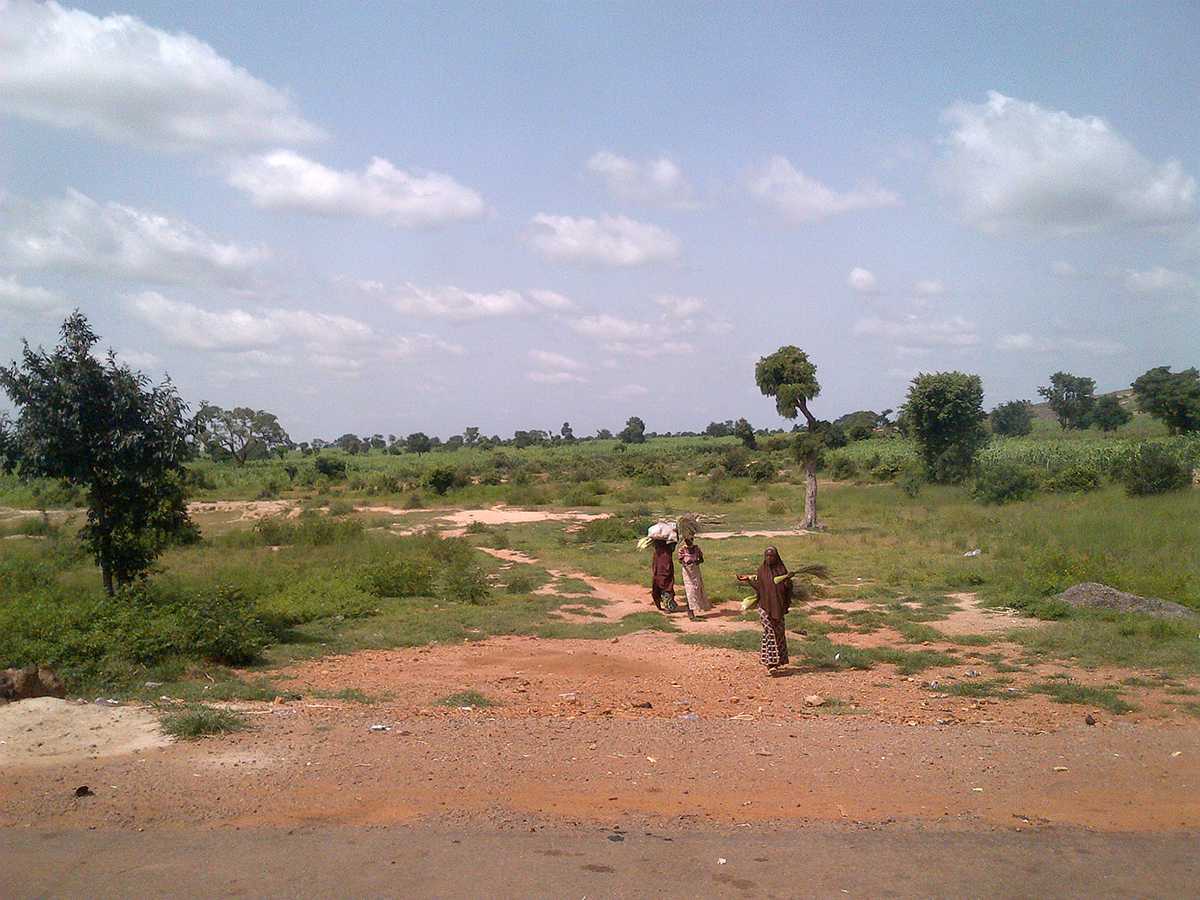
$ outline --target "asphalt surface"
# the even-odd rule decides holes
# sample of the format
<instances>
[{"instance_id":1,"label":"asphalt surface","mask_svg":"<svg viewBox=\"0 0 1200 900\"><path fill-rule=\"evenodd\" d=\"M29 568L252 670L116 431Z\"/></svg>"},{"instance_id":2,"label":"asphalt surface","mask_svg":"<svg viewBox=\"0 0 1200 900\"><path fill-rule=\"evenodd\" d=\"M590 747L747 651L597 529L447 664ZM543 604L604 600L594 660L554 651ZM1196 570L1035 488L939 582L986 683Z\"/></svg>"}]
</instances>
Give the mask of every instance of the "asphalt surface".
<instances>
[{"instance_id":1,"label":"asphalt surface","mask_svg":"<svg viewBox=\"0 0 1200 900\"><path fill-rule=\"evenodd\" d=\"M785 830L738 829L728 832L624 832L591 828L548 828L530 832L440 830L432 827L324 827L293 829L184 828L149 832L92 830L50 832L15 827L0 833L0 897L298 897L741 897L1195 897L1200 880L1200 833L1106 833L1056 828L1019 831L881 828L841 829L822 825Z\"/></svg>"}]
</instances>

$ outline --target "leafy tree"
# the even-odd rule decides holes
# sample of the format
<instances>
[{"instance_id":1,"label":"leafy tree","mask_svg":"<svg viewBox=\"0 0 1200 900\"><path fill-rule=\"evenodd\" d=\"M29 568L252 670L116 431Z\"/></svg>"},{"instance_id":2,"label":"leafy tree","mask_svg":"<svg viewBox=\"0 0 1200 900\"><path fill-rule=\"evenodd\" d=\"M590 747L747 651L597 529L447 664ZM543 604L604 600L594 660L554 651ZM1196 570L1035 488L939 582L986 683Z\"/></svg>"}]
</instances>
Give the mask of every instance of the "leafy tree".
<instances>
[{"instance_id":1,"label":"leafy tree","mask_svg":"<svg viewBox=\"0 0 1200 900\"><path fill-rule=\"evenodd\" d=\"M746 448L752 450L757 450L757 442L755 432L752 426L745 417L738 419L734 428L734 433L741 441Z\"/></svg>"},{"instance_id":2,"label":"leafy tree","mask_svg":"<svg viewBox=\"0 0 1200 900\"><path fill-rule=\"evenodd\" d=\"M1164 422L1171 434L1179 434L1200 430L1200 372L1194 367L1172 374L1169 367L1163 366L1151 369L1135 380L1132 386L1138 401L1139 408Z\"/></svg>"},{"instance_id":3,"label":"leafy tree","mask_svg":"<svg viewBox=\"0 0 1200 900\"><path fill-rule=\"evenodd\" d=\"M332 444L350 455L357 455L364 450L362 440L356 435L352 433L346 433L336 439Z\"/></svg>"},{"instance_id":4,"label":"leafy tree","mask_svg":"<svg viewBox=\"0 0 1200 900\"><path fill-rule=\"evenodd\" d=\"M805 352L794 346L788 345L759 360L755 370L756 383L763 395L775 397L777 413L792 420L802 413L806 421L806 430L797 432L792 449L804 467L806 479L804 529L819 528L817 517L817 468L820 463L826 443L828 424L819 422L808 408L808 402L819 395L820 386L816 376L816 367L808 358Z\"/></svg>"},{"instance_id":5,"label":"leafy tree","mask_svg":"<svg viewBox=\"0 0 1200 900\"><path fill-rule=\"evenodd\" d=\"M601 440L609 440L613 438L613 434L610 430L605 428L600 428L602 429L598 429L596 437Z\"/></svg>"},{"instance_id":6,"label":"leafy tree","mask_svg":"<svg viewBox=\"0 0 1200 900\"><path fill-rule=\"evenodd\" d=\"M867 439L871 437L880 420L880 415L870 410L861 410L841 416L832 423L841 429L849 440L854 441Z\"/></svg>"},{"instance_id":7,"label":"leafy tree","mask_svg":"<svg viewBox=\"0 0 1200 900\"><path fill-rule=\"evenodd\" d=\"M1091 414L1091 422L1106 432L1114 431L1131 420L1132 415L1120 402L1116 396L1110 394L1101 397L1096 401Z\"/></svg>"},{"instance_id":8,"label":"leafy tree","mask_svg":"<svg viewBox=\"0 0 1200 900\"><path fill-rule=\"evenodd\" d=\"M262 459L274 453L285 455L294 445L274 414L265 411L242 407L226 410L211 404L203 403L195 418L200 430L200 440L206 451L215 458L232 458L240 467L249 459Z\"/></svg>"},{"instance_id":9,"label":"leafy tree","mask_svg":"<svg viewBox=\"0 0 1200 900\"><path fill-rule=\"evenodd\" d=\"M1031 404L1027 401L1011 401L997 405L990 414L990 422L993 433L1004 436L1018 436L1030 434L1032 427L1032 419Z\"/></svg>"},{"instance_id":10,"label":"leafy tree","mask_svg":"<svg viewBox=\"0 0 1200 900\"><path fill-rule=\"evenodd\" d=\"M453 435L447 439L444 446L448 450L454 450L464 446L464 439L462 435Z\"/></svg>"},{"instance_id":11,"label":"leafy tree","mask_svg":"<svg viewBox=\"0 0 1200 900\"><path fill-rule=\"evenodd\" d=\"M560 432L562 440L568 443L573 443L576 439L569 422L563 422Z\"/></svg>"},{"instance_id":12,"label":"leafy tree","mask_svg":"<svg viewBox=\"0 0 1200 900\"><path fill-rule=\"evenodd\" d=\"M729 436L734 433L734 424L732 420L728 420L724 422L710 422L705 430L705 434L711 437L716 437L716 438Z\"/></svg>"},{"instance_id":13,"label":"leafy tree","mask_svg":"<svg viewBox=\"0 0 1200 900\"><path fill-rule=\"evenodd\" d=\"M431 439L425 434L421 432L410 433L405 440L406 448L410 453L422 454L430 451L432 444Z\"/></svg>"},{"instance_id":14,"label":"leafy tree","mask_svg":"<svg viewBox=\"0 0 1200 900\"><path fill-rule=\"evenodd\" d=\"M438 466L431 470L427 477L427 484L439 495L444 495L454 484L456 480L456 474L454 469L442 466Z\"/></svg>"},{"instance_id":15,"label":"leafy tree","mask_svg":"<svg viewBox=\"0 0 1200 900\"><path fill-rule=\"evenodd\" d=\"M637 444L644 443L646 439L645 432L645 422L639 417L633 416L628 419L624 428L617 436L623 443L630 444Z\"/></svg>"},{"instance_id":16,"label":"leafy tree","mask_svg":"<svg viewBox=\"0 0 1200 900\"><path fill-rule=\"evenodd\" d=\"M1045 399L1062 427L1067 430L1088 428L1090 414L1095 401L1094 395L1095 383L1093 379L1062 372L1056 372L1051 377L1051 384L1047 387L1040 387L1037 392Z\"/></svg>"},{"instance_id":17,"label":"leafy tree","mask_svg":"<svg viewBox=\"0 0 1200 900\"><path fill-rule=\"evenodd\" d=\"M347 468L346 462L342 459L318 456L315 460L314 467L318 474L323 475L333 480L344 478L346 476Z\"/></svg>"},{"instance_id":18,"label":"leafy tree","mask_svg":"<svg viewBox=\"0 0 1200 900\"><path fill-rule=\"evenodd\" d=\"M984 414L982 410L983 391L980 376L953 371L918 375L911 383L904 411L910 433L916 442L927 475L931 480L941 482L958 482L969 474L976 452L987 442L987 434L983 426Z\"/></svg>"},{"instance_id":19,"label":"leafy tree","mask_svg":"<svg viewBox=\"0 0 1200 900\"><path fill-rule=\"evenodd\" d=\"M118 363L112 351L101 361L91 356L98 339L84 316L77 311L65 320L55 352L33 351L25 341L22 361L0 369L0 385L18 411L16 422L0 421L0 456L4 469L26 478L55 478L86 492L88 511L80 536L101 569L104 587L108 594L144 575L162 550L173 543L197 539L199 533L187 514L184 463L192 455L196 421L187 415L187 408L169 379L154 387L144 375Z\"/></svg>"},{"instance_id":20,"label":"leafy tree","mask_svg":"<svg viewBox=\"0 0 1200 900\"><path fill-rule=\"evenodd\" d=\"M464 443L468 446L473 446L479 441L480 435L480 429L475 426L469 426L464 429L463 434Z\"/></svg>"},{"instance_id":21,"label":"leafy tree","mask_svg":"<svg viewBox=\"0 0 1200 900\"><path fill-rule=\"evenodd\" d=\"M374 434L367 440L372 450L386 450L387 444L382 434Z\"/></svg>"}]
</instances>

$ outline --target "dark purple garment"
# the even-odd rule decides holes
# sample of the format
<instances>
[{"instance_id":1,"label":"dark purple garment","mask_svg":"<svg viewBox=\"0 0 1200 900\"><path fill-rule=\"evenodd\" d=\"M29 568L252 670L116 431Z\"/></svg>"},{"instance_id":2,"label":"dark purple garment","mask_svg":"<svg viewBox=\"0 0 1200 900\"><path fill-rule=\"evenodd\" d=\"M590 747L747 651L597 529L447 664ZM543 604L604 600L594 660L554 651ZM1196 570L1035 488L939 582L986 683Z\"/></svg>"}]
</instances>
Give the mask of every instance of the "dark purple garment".
<instances>
[{"instance_id":1,"label":"dark purple garment","mask_svg":"<svg viewBox=\"0 0 1200 900\"><path fill-rule=\"evenodd\" d=\"M651 589L652 599L659 600L663 594L674 594L674 567L673 554L676 544L655 539L652 543L653 548L652 567L652 584Z\"/></svg>"}]
</instances>

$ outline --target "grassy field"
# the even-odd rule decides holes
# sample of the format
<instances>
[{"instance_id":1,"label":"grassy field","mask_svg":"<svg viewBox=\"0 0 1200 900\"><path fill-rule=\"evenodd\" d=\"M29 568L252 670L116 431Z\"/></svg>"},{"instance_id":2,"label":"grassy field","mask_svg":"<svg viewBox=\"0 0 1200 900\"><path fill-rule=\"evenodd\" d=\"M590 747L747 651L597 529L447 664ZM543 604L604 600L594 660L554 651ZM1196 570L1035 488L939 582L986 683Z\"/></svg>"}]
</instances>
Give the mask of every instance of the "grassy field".
<instances>
[{"instance_id":1,"label":"grassy field","mask_svg":"<svg viewBox=\"0 0 1200 900\"><path fill-rule=\"evenodd\" d=\"M669 621L648 612L617 622L564 620L557 608L591 602L581 581L553 581L545 569L576 570L619 582L642 583L647 561L632 544L652 518L690 511L707 516L711 530L792 529L802 511L803 491L785 448L746 452L732 439L660 439L628 448L602 441L566 446L354 458L345 480L304 482L301 458L245 466L196 464L197 497L204 499L283 497L303 508L300 518L247 523L233 510L202 514L202 543L169 551L148 583L112 601L102 595L97 571L73 537L83 514L70 512L69 497L47 485L0 484L6 506L53 507L46 515L0 514L0 667L40 662L58 666L74 687L137 690L148 680L187 700L188 673L204 666L228 694L254 693L254 682L228 678L226 665L264 666L363 647L389 647L476 640L499 633L601 639L645 628L674 629ZM834 573L827 595L874 604L826 629L815 622L800 653L815 668L889 663L913 673L945 662L919 646L949 609L946 594L973 591L989 604L1019 608L1052 624L1014 636L1032 658L1072 659L1081 666L1108 664L1173 672L1200 672L1200 645L1194 625L1070 610L1053 597L1067 586L1087 579L1200 608L1200 489L1133 498L1111 482L1084 493L1039 492L1020 502L989 506L973 499L970 486L923 486L914 497L889 481L861 477L821 485L820 506L825 532L774 539L789 565L822 562ZM395 536L385 526L427 524L435 513L415 507L414 493L423 505L477 507L498 503L604 511L613 515L571 532L560 521L473 529L461 540ZM1075 447L1079 458L1118 458L1127 438L1045 434L995 443L986 453L1053 459ZM754 570L766 539L736 538L706 543L706 581L718 599L743 596L733 574ZM835 643L835 628L863 633L885 627L901 635L899 646L863 653ZM837 451L863 460L912 458L912 446L899 439L872 439ZM510 572L472 546L509 547L535 556L541 564ZM455 464L460 482L440 498L424 485L430 467ZM1181 453L1193 453L1200 441L1171 439ZM755 465L765 460L771 477L755 480ZM356 513L359 504L399 510Z\"/></svg>"}]
</instances>

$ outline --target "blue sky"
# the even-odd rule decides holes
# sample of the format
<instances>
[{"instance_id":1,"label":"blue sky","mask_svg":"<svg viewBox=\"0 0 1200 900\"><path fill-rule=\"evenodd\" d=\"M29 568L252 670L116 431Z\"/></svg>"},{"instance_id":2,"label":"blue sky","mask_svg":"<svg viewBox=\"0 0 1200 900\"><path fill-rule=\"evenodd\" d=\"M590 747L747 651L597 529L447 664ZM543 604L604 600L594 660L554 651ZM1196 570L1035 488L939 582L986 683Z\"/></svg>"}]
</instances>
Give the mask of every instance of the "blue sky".
<instances>
[{"instance_id":1,"label":"blue sky","mask_svg":"<svg viewBox=\"0 0 1200 900\"><path fill-rule=\"evenodd\" d=\"M1200 118L1194 113L1200 78L1193 51L1200 9L1190 4L801 4L119 4L64 6L0 0L0 358L12 358L22 338L51 343L64 309L79 306L118 353L155 376L168 371L189 400L272 409L296 439L344 433L456 433L469 424L498 434L571 422L581 435L640 414L652 430L677 430L744 415L760 426L780 423L753 385L753 361L787 342L806 348L820 369L819 415L898 406L914 373L954 368L982 374L989 404L1029 397L1060 367L1094 377L1103 390L1124 386L1150 366L1200 364Z\"/></svg>"}]
</instances>

